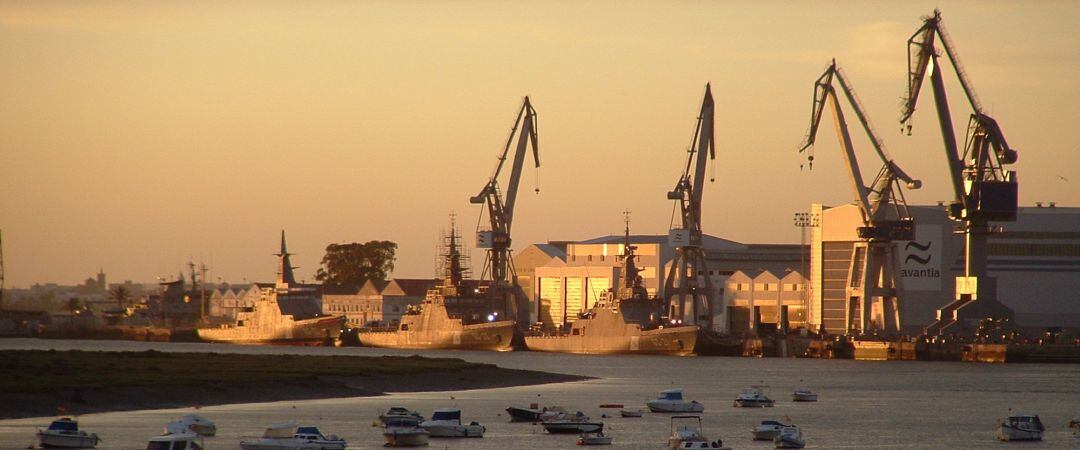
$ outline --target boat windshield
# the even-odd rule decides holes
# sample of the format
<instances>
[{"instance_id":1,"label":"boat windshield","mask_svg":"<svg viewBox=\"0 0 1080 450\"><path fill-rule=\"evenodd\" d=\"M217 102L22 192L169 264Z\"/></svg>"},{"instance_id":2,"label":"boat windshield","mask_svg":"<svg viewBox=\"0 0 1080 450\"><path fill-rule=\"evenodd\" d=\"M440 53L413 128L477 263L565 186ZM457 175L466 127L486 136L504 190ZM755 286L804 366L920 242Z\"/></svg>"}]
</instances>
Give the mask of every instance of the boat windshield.
<instances>
[{"instance_id":1,"label":"boat windshield","mask_svg":"<svg viewBox=\"0 0 1080 450\"><path fill-rule=\"evenodd\" d=\"M659 399L664 400L672 400L679 401L683 400L682 391L663 391Z\"/></svg>"},{"instance_id":2,"label":"boat windshield","mask_svg":"<svg viewBox=\"0 0 1080 450\"><path fill-rule=\"evenodd\" d=\"M71 431L73 432L78 430L77 423L73 421L65 420L59 420L51 423L48 428L49 430L64 431Z\"/></svg>"},{"instance_id":3,"label":"boat windshield","mask_svg":"<svg viewBox=\"0 0 1080 450\"><path fill-rule=\"evenodd\" d=\"M416 418L412 417L396 417L388 419L384 422L387 427L414 427L420 425L420 420Z\"/></svg>"},{"instance_id":4,"label":"boat windshield","mask_svg":"<svg viewBox=\"0 0 1080 450\"><path fill-rule=\"evenodd\" d=\"M762 425L784 425L777 421L769 420L767 420L762 422Z\"/></svg>"},{"instance_id":5,"label":"boat windshield","mask_svg":"<svg viewBox=\"0 0 1080 450\"><path fill-rule=\"evenodd\" d=\"M460 410L438 410L433 413L432 420L439 420L460 421Z\"/></svg>"},{"instance_id":6,"label":"boat windshield","mask_svg":"<svg viewBox=\"0 0 1080 450\"><path fill-rule=\"evenodd\" d=\"M301 434L321 436L320 430L316 427L298 427L296 434Z\"/></svg>"}]
</instances>

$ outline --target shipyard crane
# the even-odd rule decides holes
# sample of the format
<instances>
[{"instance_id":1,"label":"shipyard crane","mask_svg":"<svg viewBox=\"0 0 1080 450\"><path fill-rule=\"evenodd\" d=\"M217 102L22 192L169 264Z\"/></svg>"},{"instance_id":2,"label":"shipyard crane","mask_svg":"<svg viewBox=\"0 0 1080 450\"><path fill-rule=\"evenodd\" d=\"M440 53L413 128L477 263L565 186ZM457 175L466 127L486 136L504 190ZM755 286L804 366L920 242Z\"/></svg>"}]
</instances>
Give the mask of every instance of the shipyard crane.
<instances>
[{"instance_id":1,"label":"shipyard crane","mask_svg":"<svg viewBox=\"0 0 1080 450\"><path fill-rule=\"evenodd\" d=\"M715 159L714 104L710 85L707 84L696 127L692 138L684 171L673 190L667 193L667 198L676 202L681 221L680 227L669 230L669 245L675 246L675 254L671 262L665 282L664 294L669 310L669 320L692 323L706 323L709 331L713 330L713 309L716 293L710 279L702 243L703 235L701 221L702 200L706 167L709 160ZM687 317L687 299L691 302L692 316Z\"/></svg>"},{"instance_id":2,"label":"shipyard crane","mask_svg":"<svg viewBox=\"0 0 1080 450\"><path fill-rule=\"evenodd\" d=\"M881 140L874 130L853 88L834 59L833 60L825 71L815 82L813 104L809 131L799 151L807 153L812 168L814 146L818 129L826 104L830 105L838 138L861 218L861 226L856 229L859 241L855 243L848 268L846 288L846 319L848 331L866 334L873 331L900 332L900 305L903 299L901 282L897 275L899 256L895 241L914 239L914 226L899 182L903 182L910 189L918 189L922 184L904 172L888 154ZM834 81L840 88L867 135L883 165L870 186L865 185Z\"/></svg>"},{"instance_id":3,"label":"shipyard crane","mask_svg":"<svg viewBox=\"0 0 1080 450\"><path fill-rule=\"evenodd\" d=\"M956 278L954 301L938 310L938 320L925 329L927 334L940 334L968 327L974 321L985 318L1012 319L1013 311L997 300L996 278L987 276L987 237L992 231L989 221L1015 221L1018 208L1018 188L1016 172L1004 168L1017 160L1017 152L1009 146L998 123L985 112L963 67L953 44L943 25L940 10L935 10L933 16L923 17L924 23L908 40L908 84L900 121L910 136L912 115L915 111L923 80L929 70L938 119L941 130L951 183L955 197L948 207L949 218L958 222L965 238L964 273ZM958 147L943 79L937 42L941 43L972 109L963 154Z\"/></svg>"},{"instance_id":4,"label":"shipyard crane","mask_svg":"<svg viewBox=\"0 0 1080 450\"><path fill-rule=\"evenodd\" d=\"M535 167L539 168L537 122L537 115L526 95L492 176L477 195L470 198L472 204L485 204L491 228L482 231L478 225L477 238L477 247L487 249L487 256L481 279L488 273L491 277L491 285L487 290L495 312L504 311L509 315L508 319L517 321L519 327L528 326L518 318L528 317L527 306L523 299L511 258L511 229L516 198L527 149L531 146ZM498 181L511 150L515 135L519 138L513 154L505 197L501 193Z\"/></svg>"}]
</instances>

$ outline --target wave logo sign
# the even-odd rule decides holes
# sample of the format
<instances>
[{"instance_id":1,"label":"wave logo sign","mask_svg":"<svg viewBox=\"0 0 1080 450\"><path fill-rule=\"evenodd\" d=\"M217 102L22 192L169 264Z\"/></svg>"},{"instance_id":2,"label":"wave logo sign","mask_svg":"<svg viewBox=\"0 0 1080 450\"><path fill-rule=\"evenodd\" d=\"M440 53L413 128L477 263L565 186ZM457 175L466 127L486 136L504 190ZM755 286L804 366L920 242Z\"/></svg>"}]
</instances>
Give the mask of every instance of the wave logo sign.
<instances>
[{"instance_id":1,"label":"wave logo sign","mask_svg":"<svg viewBox=\"0 0 1080 450\"><path fill-rule=\"evenodd\" d=\"M921 265L926 265L932 260L932 254L921 255L910 251L913 247L920 252L929 252L932 246L932 241L928 241L924 244L921 244L916 241L909 241L905 246L905 250L910 252L906 257L904 262L909 263L913 261L918 263Z\"/></svg>"}]
</instances>

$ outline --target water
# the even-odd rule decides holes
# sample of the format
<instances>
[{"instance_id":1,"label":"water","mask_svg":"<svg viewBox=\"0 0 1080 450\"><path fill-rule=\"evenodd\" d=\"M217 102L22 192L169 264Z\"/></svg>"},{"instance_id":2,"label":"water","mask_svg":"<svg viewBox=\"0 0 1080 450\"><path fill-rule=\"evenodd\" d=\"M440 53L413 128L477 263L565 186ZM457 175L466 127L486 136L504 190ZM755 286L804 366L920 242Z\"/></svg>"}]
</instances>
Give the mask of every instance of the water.
<instances>
[{"instance_id":1,"label":"water","mask_svg":"<svg viewBox=\"0 0 1080 450\"><path fill-rule=\"evenodd\" d=\"M604 420L607 432L615 438L613 449L664 449L669 431L669 416L647 413L641 419L619 418L617 410L600 410L599 404L620 403L635 409L668 387L684 387L687 397L705 404L704 432L711 439L721 438L734 449L773 449L772 443L751 441L750 428L764 419L790 420L801 427L809 449L960 449L1001 448L1080 449L1080 438L1073 437L1065 423L1080 412L1080 365L996 365L931 362L874 362L837 360L627 356L586 356L524 352L402 351L362 348L249 347L213 344L146 343L118 341L73 341L10 339L0 341L0 349L43 349L205 351L217 352L443 356L496 364L505 367L590 375L601 379L574 383L438 393L404 393L378 397L209 406L198 411L218 423L219 436L205 440L208 449L237 449L240 438L257 436L267 424L295 421L316 426L347 439L351 449L382 448L381 430L372 426L379 411L398 404L428 415L437 407L455 406L463 409L463 420L480 422L488 428L484 439L432 439L431 449L527 449L576 448L574 435L546 435L540 426L509 422L504 409L510 405L526 406L531 402L580 410L597 419L604 413L616 416ZM193 408L81 415L80 425L105 439L99 449L139 449L168 422ZM1041 443L1001 443L994 439L995 422L1011 409L1039 414L1048 429ZM37 428L46 426L50 418L0 420L0 449L27 448ZM778 401L773 409L732 408L732 400L744 387L767 384L766 393ZM807 385L821 395L817 403L792 403L789 394L796 385Z\"/></svg>"}]
</instances>

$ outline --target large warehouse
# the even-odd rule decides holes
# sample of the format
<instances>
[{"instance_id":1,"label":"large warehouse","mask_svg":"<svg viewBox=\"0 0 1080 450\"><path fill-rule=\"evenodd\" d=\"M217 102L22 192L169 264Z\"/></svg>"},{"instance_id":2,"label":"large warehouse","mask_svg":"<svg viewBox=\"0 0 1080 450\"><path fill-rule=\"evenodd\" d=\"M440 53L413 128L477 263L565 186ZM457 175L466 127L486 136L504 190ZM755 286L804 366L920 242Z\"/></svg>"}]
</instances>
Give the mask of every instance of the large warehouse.
<instances>
[{"instance_id":1,"label":"large warehouse","mask_svg":"<svg viewBox=\"0 0 1080 450\"><path fill-rule=\"evenodd\" d=\"M988 259L989 275L997 278L999 300L1014 311L1017 325L1034 330L1049 327L1080 327L1080 208L1048 206L1020 207L1016 221L996 224L996 232L989 237ZM958 225L948 218L944 206L909 206L910 212L915 222L915 240L898 242L899 277L903 291L900 310L903 329L909 333L916 333L935 320L936 310L953 300L956 276L961 274L963 267L963 236L954 232ZM850 260L857 237L856 230L861 223L858 207L852 205L830 207L814 204L811 213L820 220L814 229L811 249L810 286L811 308L809 321L816 327L823 325L830 333L842 333L848 328L845 289Z\"/></svg>"}]
</instances>

